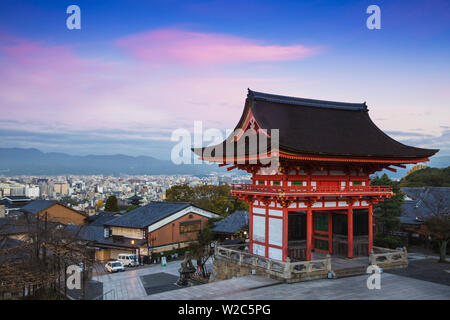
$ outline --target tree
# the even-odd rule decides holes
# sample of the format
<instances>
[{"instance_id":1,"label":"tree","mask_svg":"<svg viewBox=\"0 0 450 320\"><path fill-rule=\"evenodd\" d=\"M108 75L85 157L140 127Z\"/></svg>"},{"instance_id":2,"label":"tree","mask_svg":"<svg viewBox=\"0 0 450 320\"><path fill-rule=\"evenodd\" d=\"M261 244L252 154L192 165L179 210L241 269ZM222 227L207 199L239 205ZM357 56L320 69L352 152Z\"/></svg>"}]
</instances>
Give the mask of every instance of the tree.
<instances>
[{"instance_id":1,"label":"tree","mask_svg":"<svg viewBox=\"0 0 450 320\"><path fill-rule=\"evenodd\" d=\"M450 166L442 169L436 168L424 168L410 173L406 176L401 179L400 182L400 187L420 187L425 186L446 187L450 187Z\"/></svg>"},{"instance_id":2,"label":"tree","mask_svg":"<svg viewBox=\"0 0 450 320\"><path fill-rule=\"evenodd\" d=\"M105 207L105 211L112 212L118 212L119 210L118 205L118 201L115 195L110 195L112 196L109 196L106 202Z\"/></svg>"},{"instance_id":3,"label":"tree","mask_svg":"<svg viewBox=\"0 0 450 320\"><path fill-rule=\"evenodd\" d=\"M447 213L447 215L434 215L426 220L425 223L426 229L426 233L434 240L438 241L440 253L440 257L439 262L446 262L446 255L447 245L450 238L450 217Z\"/></svg>"},{"instance_id":4,"label":"tree","mask_svg":"<svg viewBox=\"0 0 450 320\"><path fill-rule=\"evenodd\" d=\"M194 192L192 188L188 185L186 184L182 184L184 185L177 185L173 186L166 190L166 200L172 202L189 202L193 201L194 197Z\"/></svg>"},{"instance_id":5,"label":"tree","mask_svg":"<svg viewBox=\"0 0 450 320\"><path fill-rule=\"evenodd\" d=\"M0 297L14 293L22 293L25 297L25 292L32 293L33 298L44 299L53 298L58 292L57 288L66 290L66 270L69 265L77 265L82 261L87 271L93 264L93 252L90 248L87 241L82 240L79 233L83 231L83 226L64 225L54 222L47 221L47 214L39 215L24 214L16 219L6 218L0 227L10 230L18 230L25 235L20 241L6 238L0 240ZM87 278L83 271L83 280ZM84 280L81 287L85 289ZM45 295L35 296L40 293Z\"/></svg>"},{"instance_id":6,"label":"tree","mask_svg":"<svg viewBox=\"0 0 450 320\"><path fill-rule=\"evenodd\" d=\"M197 262L197 266L198 266L203 277L206 278L209 276L205 267L206 262L214 255L214 250L212 244L215 240L214 233L210 230L214 226L214 222L211 218L207 226L197 233L197 239L189 244L188 249L192 256Z\"/></svg>"},{"instance_id":7,"label":"tree","mask_svg":"<svg viewBox=\"0 0 450 320\"><path fill-rule=\"evenodd\" d=\"M137 205L131 205L127 207L126 208L124 211L124 213L127 213L132 211L140 207Z\"/></svg>"},{"instance_id":8,"label":"tree","mask_svg":"<svg viewBox=\"0 0 450 320\"><path fill-rule=\"evenodd\" d=\"M400 225L401 206L402 206L404 198L404 194L400 190L398 184L390 179L386 174L382 174L384 175L380 177L376 176L371 182L371 185L388 186L392 187L393 193L394 191L394 196L379 203L374 206L374 215L375 223L382 226L383 233L388 234L399 229Z\"/></svg>"},{"instance_id":9,"label":"tree","mask_svg":"<svg viewBox=\"0 0 450 320\"><path fill-rule=\"evenodd\" d=\"M433 198L434 201L421 201L432 213L429 217L424 219L425 231L426 235L430 236L432 240L437 241L439 245L440 257L439 262L446 262L446 255L447 245L450 238L450 204L445 190L438 189L437 191L433 193L434 197Z\"/></svg>"},{"instance_id":10,"label":"tree","mask_svg":"<svg viewBox=\"0 0 450 320\"><path fill-rule=\"evenodd\" d=\"M201 208L215 212L221 215L227 215L232 213L237 210L248 210L248 205L243 201L231 195L231 188L227 185L213 186L215 185L200 185L195 187L191 187L186 184L171 187L166 192L166 200L176 202L189 202Z\"/></svg>"},{"instance_id":11,"label":"tree","mask_svg":"<svg viewBox=\"0 0 450 320\"><path fill-rule=\"evenodd\" d=\"M103 206L103 200L98 200L95 205L95 209L98 210L100 210Z\"/></svg>"}]
</instances>

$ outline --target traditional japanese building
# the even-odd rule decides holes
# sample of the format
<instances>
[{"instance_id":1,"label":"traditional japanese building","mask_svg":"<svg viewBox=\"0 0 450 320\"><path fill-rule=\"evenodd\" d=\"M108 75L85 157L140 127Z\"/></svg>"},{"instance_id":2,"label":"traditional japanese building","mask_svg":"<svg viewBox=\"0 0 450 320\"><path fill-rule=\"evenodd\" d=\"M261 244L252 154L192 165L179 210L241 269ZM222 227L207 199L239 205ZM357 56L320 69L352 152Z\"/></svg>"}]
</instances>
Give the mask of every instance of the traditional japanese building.
<instances>
[{"instance_id":1,"label":"traditional japanese building","mask_svg":"<svg viewBox=\"0 0 450 320\"><path fill-rule=\"evenodd\" d=\"M252 184L233 185L232 194L249 203L250 207L249 225L250 253L278 260L311 260L312 251L350 257L369 255L373 241L373 205L394 195L390 187L370 186L370 175L383 169L396 171L395 167L405 168L405 164L424 162L439 150L417 148L405 145L393 139L380 130L370 119L366 103L346 103L289 97L257 92L249 90L242 115L234 133L219 145L193 149L194 153L202 159L217 163L221 166L230 165L229 170L236 168L252 173Z\"/></svg>"}]
</instances>

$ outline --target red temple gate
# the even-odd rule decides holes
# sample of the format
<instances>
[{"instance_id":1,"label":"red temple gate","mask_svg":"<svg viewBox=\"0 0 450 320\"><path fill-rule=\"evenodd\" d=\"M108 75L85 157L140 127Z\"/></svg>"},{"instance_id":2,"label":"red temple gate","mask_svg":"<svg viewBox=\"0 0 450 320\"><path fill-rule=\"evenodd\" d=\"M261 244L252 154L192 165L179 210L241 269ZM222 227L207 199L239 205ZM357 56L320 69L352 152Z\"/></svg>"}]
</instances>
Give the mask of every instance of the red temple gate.
<instances>
[{"instance_id":1,"label":"red temple gate","mask_svg":"<svg viewBox=\"0 0 450 320\"><path fill-rule=\"evenodd\" d=\"M404 145L387 136L369 118L367 105L287 97L256 92L249 90L243 114L236 128L242 130L219 145L192 150L204 160L218 162L220 166L231 165L228 169L238 168L252 173L252 184L233 185L232 194L250 204L249 235L251 253L283 261L288 257L292 260L311 259L311 251L334 254L345 255L349 258L360 255L368 255L373 247L373 205L393 196L391 187L370 186L370 175L383 169L395 171L390 165L404 168L405 164L425 161L438 150L421 149ZM257 144L251 145L245 133L250 131L258 133ZM279 140L272 144L275 134L274 129L279 129ZM275 160L278 165L268 164L267 159ZM270 144L260 142L261 137L269 140ZM229 149L234 152L229 156Z\"/></svg>"}]
</instances>

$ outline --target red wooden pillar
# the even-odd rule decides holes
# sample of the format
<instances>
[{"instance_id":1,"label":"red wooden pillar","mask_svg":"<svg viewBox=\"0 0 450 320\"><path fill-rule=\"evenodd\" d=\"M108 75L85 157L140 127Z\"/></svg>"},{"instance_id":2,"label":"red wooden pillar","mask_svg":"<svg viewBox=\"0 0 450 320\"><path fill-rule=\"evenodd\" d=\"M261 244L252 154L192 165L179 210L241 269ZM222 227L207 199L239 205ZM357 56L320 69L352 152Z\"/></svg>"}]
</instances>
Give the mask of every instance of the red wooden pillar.
<instances>
[{"instance_id":1,"label":"red wooden pillar","mask_svg":"<svg viewBox=\"0 0 450 320\"><path fill-rule=\"evenodd\" d=\"M265 208L265 257L268 258L269 258L269 211L268 206L271 204L267 204Z\"/></svg>"},{"instance_id":2,"label":"red wooden pillar","mask_svg":"<svg viewBox=\"0 0 450 320\"><path fill-rule=\"evenodd\" d=\"M373 208L372 204L369 205L368 216L368 253L370 254L371 250L372 252L373 244Z\"/></svg>"},{"instance_id":3,"label":"red wooden pillar","mask_svg":"<svg viewBox=\"0 0 450 320\"><path fill-rule=\"evenodd\" d=\"M351 206L349 206L348 211L347 217L348 227L348 258L353 258L353 210Z\"/></svg>"},{"instance_id":4,"label":"red wooden pillar","mask_svg":"<svg viewBox=\"0 0 450 320\"><path fill-rule=\"evenodd\" d=\"M282 255L282 260L285 261L288 256L288 209L289 208L285 207L283 209L283 236Z\"/></svg>"},{"instance_id":5,"label":"red wooden pillar","mask_svg":"<svg viewBox=\"0 0 450 320\"><path fill-rule=\"evenodd\" d=\"M328 233L329 249L329 253L332 254L332 213L330 212L328 212Z\"/></svg>"},{"instance_id":6,"label":"red wooden pillar","mask_svg":"<svg viewBox=\"0 0 450 320\"><path fill-rule=\"evenodd\" d=\"M312 239L312 210L311 206L308 206L307 211L307 241L306 256L306 260L309 261L311 260Z\"/></svg>"},{"instance_id":7,"label":"red wooden pillar","mask_svg":"<svg viewBox=\"0 0 450 320\"><path fill-rule=\"evenodd\" d=\"M253 202L252 202L249 207L249 251L252 255L253 253Z\"/></svg>"}]
</instances>

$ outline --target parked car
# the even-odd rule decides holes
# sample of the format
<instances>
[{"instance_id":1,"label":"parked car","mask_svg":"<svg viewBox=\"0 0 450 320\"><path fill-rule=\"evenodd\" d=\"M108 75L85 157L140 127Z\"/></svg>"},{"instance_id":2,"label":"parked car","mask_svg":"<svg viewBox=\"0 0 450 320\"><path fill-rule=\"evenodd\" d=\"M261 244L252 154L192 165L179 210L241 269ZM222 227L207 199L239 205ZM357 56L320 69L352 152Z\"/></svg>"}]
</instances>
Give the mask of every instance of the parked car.
<instances>
[{"instance_id":1,"label":"parked car","mask_svg":"<svg viewBox=\"0 0 450 320\"><path fill-rule=\"evenodd\" d=\"M138 266L139 264L136 255L132 254L123 253L118 255L118 261L120 261L124 266L131 267Z\"/></svg>"},{"instance_id":2,"label":"parked car","mask_svg":"<svg viewBox=\"0 0 450 320\"><path fill-rule=\"evenodd\" d=\"M114 272L125 271L125 269L123 265L120 261L110 261L105 265L106 271L113 273Z\"/></svg>"}]
</instances>

